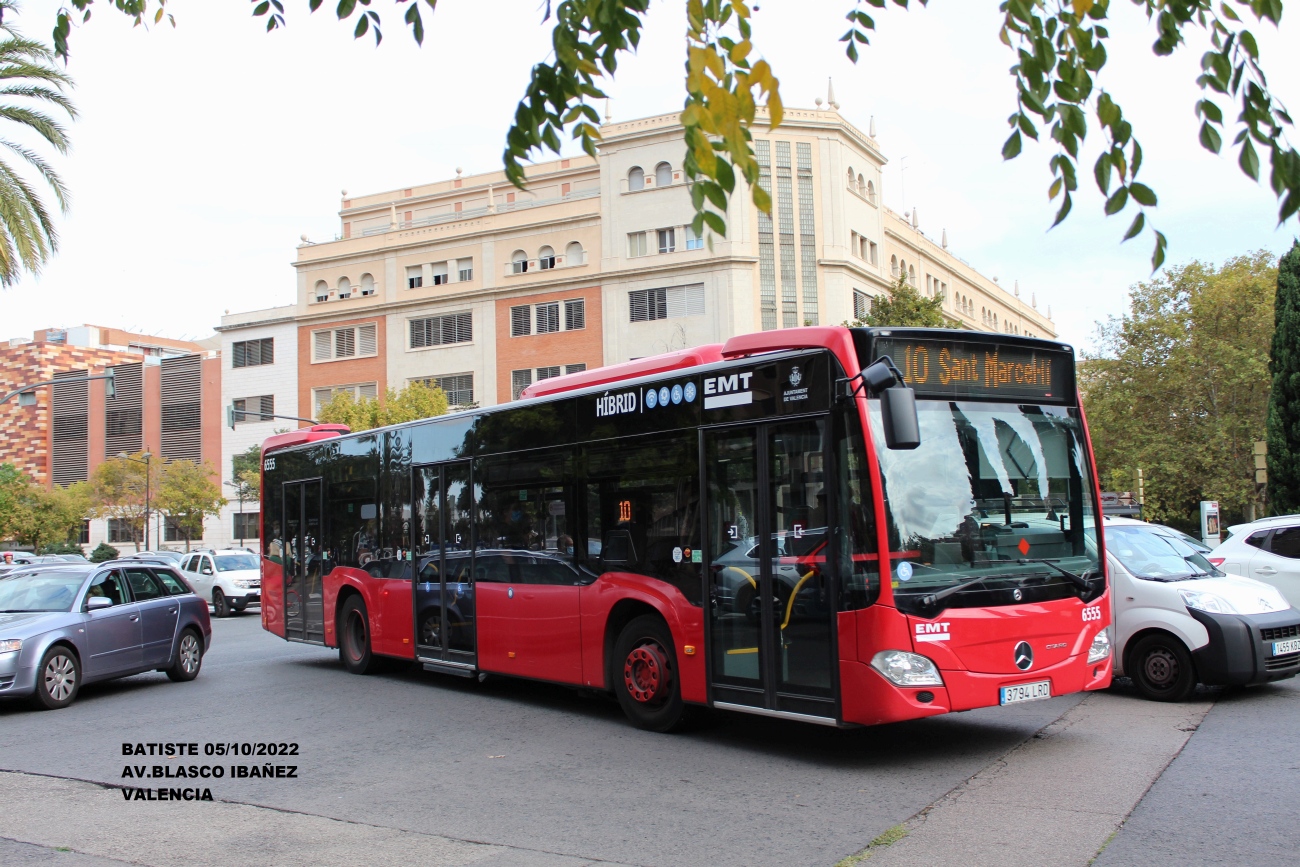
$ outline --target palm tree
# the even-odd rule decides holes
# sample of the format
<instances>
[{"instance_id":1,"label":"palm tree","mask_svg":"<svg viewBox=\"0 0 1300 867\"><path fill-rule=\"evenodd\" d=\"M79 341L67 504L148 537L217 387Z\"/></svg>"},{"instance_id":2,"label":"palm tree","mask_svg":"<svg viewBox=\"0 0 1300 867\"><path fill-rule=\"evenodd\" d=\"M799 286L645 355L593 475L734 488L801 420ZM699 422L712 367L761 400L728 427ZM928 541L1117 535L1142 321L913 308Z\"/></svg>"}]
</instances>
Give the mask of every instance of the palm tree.
<instances>
[{"instance_id":1,"label":"palm tree","mask_svg":"<svg viewBox=\"0 0 1300 867\"><path fill-rule=\"evenodd\" d=\"M62 213L68 210L68 192L61 178L39 153L19 141L11 140L6 127L12 125L18 139L33 132L64 155L70 144L64 127L47 112L51 105L75 119L77 111L63 91L73 86L72 78L56 67L53 51L42 43L24 38L4 20L6 13L16 13L14 0L0 0L0 155L5 149L19 156L52 190ZM14 169L8 160L0 158L0 286L8 287L18 281L24 270L37 274L58 245L58 234L43 200L28 178Z\"/></svg>"}]
</instances>

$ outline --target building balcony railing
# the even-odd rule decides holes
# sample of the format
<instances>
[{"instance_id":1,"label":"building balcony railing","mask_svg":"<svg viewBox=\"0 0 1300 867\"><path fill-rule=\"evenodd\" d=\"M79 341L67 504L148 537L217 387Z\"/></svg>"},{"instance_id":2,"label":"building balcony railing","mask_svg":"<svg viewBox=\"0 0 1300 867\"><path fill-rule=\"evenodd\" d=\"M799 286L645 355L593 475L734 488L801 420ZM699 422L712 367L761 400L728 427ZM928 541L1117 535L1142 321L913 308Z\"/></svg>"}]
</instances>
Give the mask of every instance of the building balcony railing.
<instances>
[{"instance_id":1,"label":"building balcony railing","mask_svg":"<svg viewBox=\"0 0 1300 867\"><path fill-rule=\"evenodd\" d=\"M495 207L482 207L448 213L434 215L417 219L362 229L359 236L365 237L405 230L475 218L491 213L504 213L563 203L563 202L595 198L600 195L600 188L576 191L566 195L541 199L530 199L496 204ZM343 235L336 235L335 240L344 240Z\"/></svg>"}]
</instances>

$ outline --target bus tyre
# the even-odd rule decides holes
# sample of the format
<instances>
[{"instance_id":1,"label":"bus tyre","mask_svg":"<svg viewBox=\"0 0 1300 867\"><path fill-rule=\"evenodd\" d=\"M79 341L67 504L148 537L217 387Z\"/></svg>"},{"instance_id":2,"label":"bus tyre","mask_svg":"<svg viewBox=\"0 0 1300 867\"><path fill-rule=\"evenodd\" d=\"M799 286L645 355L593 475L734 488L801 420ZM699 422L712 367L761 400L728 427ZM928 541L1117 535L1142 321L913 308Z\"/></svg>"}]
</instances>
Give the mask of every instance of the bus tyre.
<instances>
[{"instance_id":1,"label":"bus tyre","mask_svg":"<svg viewBox=\"0 0 1300 867\"><path fill-rule=\"evenodd\" d=\"M213 591L213 607L215 616L221 618L229 617L231 614L231 606L222 590L216 587Z\"/></svg>"},{"instance_id":2,"label":"bus tyre","mask_svg":"<svg viewBox=\"0 0 1300 867\"><path fill-rule=\"evenodd\" d=\"M615 642L613 679L615 693L623 710L633 724L644 730L663 732L678 730L688 722L687 710L681 697L680 682L671 632L665 622L657 615L642 615L629 622Z\"/></svg>"},{"instance_id":3,"label":"bus tyre","mask_svg":"<svg viewBox=\"0 0 1300 867\"><path fill-rule=\"evenodd\" d=\"M341 660L349 672L360 675L372 673L378 666L371 649L369 624L365 604L359 596L353 595L344 604L338 617L339 652Z\"/></svg>"},{"instance_id":4,"label":"bus tyre","mask_svg":"<svg viewBox=\"0 0 1300 867\"><path fill-rule=\"evenodd\" d=\"M1149 700L1173 702L1180 702L1189 699L1195 691L1197 683L1197 674L1190 654L1179 639L1167 633L1155 633L1142 638L1131 649L1125 669L1140 693Z\"/></svg>"}]
</instances>

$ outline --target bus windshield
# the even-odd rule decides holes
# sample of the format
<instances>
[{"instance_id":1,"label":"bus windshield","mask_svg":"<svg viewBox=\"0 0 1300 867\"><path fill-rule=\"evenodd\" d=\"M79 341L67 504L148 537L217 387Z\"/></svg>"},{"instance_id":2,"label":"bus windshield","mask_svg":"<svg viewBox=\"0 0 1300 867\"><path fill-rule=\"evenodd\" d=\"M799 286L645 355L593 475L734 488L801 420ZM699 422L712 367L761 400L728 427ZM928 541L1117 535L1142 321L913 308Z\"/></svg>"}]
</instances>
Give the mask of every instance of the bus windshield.
<instances>
[{"instance_id":1,"label":"bus windshield","mask_svg":"<svg viewBox=\"0 0 1300 867\"><path fill-rule=\"evenodd\" d=\"M892 584L899 609L931 616L944 608L1008 604L1075 596L1092 597L1087 585L1100 573L1097 548L1087 540L1096 523L1091 470L1077 409L1065 407L977 402L919 400L918 407L922 445L913 451L885 449L878 401L872 401L871 418L884 489L895 569Z\"/></svg>"}]
</instances>

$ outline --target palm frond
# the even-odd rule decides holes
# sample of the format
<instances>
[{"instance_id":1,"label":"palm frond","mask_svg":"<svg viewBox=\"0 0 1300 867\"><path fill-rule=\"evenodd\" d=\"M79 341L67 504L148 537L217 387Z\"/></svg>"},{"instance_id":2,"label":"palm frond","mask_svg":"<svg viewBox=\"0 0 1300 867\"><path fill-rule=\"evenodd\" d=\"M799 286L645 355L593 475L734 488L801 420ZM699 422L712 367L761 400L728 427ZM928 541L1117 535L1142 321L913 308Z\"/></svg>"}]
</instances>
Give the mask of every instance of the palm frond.
<instances>
[{"instance_id":1,"label":"palm frond","mask_svg":"<svg viewBox=\"0 0 1300 867\"><path fill-rule=\"evenodd\" d=\"M0 105L0 121L10 121L27 127L39 134L62 153L66 153L70 143L63 127L47 115L26 107L11 105Z\"/></svg>"},{"instance_id":2,"label":"palm frond","mask_svg":"<svg viewBox=\"0 0 1300 867\"><path fill-rule=\"evenodd\" d=\"M62 108L74 119L77 115L77 111L70 98L60 91L34 85L26 85L24 86L8 86L0 87L0 97L7 96L13 96L48 102L55 104Z\"/></svg>"},{"instance_id":3,"label":"palm frond","mask_svg":"<svg viewBox=\"0 0 1300 867\"><path fill-rule=\"evenodd\" d=\"M69 192L61 178L57 173L38 153L20 145L0 138L0 146L7 148L21 156L40 173L46 182L54 191L62 212L66 213L68 208Z\"/></svg>"},{"instance_id":4,"label":"palm frond","mask_svg":"<svg viewBox=\"0 0 1300 867\"><path fill-rule=\"evenodd\" d=\"M18 281L24 269L37 274L57 243L55 238L47 238L43 229L53 230L41 203L22 178L0 162L0 234L4 239L5 258L0 263L0 284L8 286Z\"/></svg>"}]
</instances>

